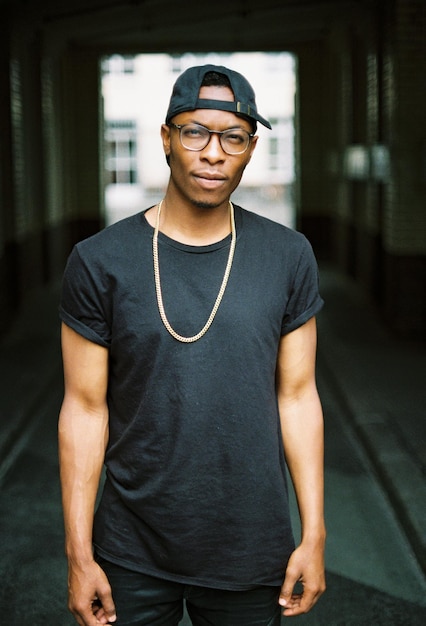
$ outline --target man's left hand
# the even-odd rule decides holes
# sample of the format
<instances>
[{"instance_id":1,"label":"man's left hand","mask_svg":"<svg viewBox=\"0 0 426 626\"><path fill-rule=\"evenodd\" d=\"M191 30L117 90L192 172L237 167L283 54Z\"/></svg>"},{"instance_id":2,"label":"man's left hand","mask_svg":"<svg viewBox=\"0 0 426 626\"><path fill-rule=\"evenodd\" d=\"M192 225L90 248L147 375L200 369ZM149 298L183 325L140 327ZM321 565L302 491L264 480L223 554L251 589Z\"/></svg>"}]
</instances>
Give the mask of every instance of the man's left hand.
<instances>
[{"instance_id":1,"label":"man's left hand","mask_svg":"<svg viewBox=\"0 0 426 626\"><path fill-rule=\"evenodd\" d=\"M284 582L281 589L279 600L279 604L284 608L283 613L284 616L294 616L306 613L313 607L326 588L324 566L324 551L323 547L316 547L306 546L302 543L293 553L290 558L287 568ZM295 593L295 587L296 583L301 583L303 590L301 593Z\"/></svg>"}]
</instances>

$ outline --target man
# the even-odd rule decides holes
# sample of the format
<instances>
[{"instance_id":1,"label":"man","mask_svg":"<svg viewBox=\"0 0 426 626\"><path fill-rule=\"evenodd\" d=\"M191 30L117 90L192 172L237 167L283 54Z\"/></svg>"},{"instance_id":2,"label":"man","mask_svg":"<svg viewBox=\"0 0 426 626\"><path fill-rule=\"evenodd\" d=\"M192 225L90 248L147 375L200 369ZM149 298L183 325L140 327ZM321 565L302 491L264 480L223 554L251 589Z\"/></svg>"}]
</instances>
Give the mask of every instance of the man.
<instances>
[{"instance_id":1,"label":"man","mask_svg":"<svg viewBox=\"0 0 426 626\"><path fill-rule=\"evenodd\" d=\"M184 599L194 626L277 626L282 617L308 612L324 589L323 453L322 412L315 381L316 315L322 304L317 287L317 269L310 246L302 235L233 205L230 199L257 144L256 123L271 126L257 111L253 89L242 75L223 67L207 66L188 69L176 82L161 135L171 175L162 203L116 224L74 247L65 273L61 308L65 390L59 425L61 474L69 575L69 606L80 626L102 624L176 626L182 617ZM295 550L289 519L285 461L294 483L301 518L302 540ZM93 514L104 461L108 472L98 511ZM300 594L294 591L297 581L304 587Z\"/></svg>"}]
</instances>

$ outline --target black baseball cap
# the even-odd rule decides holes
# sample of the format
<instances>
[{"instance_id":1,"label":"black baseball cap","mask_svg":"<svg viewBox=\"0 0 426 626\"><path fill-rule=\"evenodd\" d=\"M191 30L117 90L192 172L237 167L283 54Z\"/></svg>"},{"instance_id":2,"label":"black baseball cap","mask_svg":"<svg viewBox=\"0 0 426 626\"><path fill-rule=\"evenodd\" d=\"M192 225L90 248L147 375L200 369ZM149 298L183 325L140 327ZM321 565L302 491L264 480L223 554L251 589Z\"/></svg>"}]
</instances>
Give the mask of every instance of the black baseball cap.
<instances>
[{"instance_id":1,"label":"black baseball cap","mask_svg":"<svg viewBox=\"0 0 426 626\"><path fill-rule=\"evenodd\" d=\"M181 74L176 81L172 93L166 117L166 125L176 115L183 112L199 109L212 109L228 111L260 123L270 129L272 128L270 123L258 113L256 104L254 91L247 79L241 74L225 67L208 64L209 65L191 67ZM209 72L214 72L225 75L229 80L234 96L234 101L211 100L199 99L199 93L204 77Z\"/></svg>"}]
</instances>

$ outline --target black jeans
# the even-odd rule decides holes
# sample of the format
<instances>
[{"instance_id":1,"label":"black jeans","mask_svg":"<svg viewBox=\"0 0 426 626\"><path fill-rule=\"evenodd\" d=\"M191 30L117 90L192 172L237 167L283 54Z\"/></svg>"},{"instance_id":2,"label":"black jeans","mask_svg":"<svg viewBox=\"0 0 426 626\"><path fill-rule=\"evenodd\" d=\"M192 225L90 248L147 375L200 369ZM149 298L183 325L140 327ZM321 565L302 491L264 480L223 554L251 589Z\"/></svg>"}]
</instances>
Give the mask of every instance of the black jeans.
<instances>
[{"instance_id":1,"label":"black jeans","mask_svg":"<svg viewBox=\"0 0 426 626\"><path fill-rule=\"evenodd\" d=\"M280 626L280 609L278 602L280 588L264 586L245 591L226 591L177 583L153 577L126 569L98 557L98 562L105 572L110 582L117 613L117 626L176 626L182 618L184 601L193 626Z\"/></svg>"}]
</instances>

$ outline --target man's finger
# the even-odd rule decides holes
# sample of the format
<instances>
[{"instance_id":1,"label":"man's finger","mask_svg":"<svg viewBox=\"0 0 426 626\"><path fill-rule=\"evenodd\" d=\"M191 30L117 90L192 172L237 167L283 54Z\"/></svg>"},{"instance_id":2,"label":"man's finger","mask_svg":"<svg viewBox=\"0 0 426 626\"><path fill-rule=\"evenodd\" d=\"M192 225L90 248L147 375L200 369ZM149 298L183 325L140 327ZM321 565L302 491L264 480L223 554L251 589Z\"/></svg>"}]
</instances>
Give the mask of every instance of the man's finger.
<instances>
[{"instance_id":1,"label":"man's finger","mask_svg":"<svg viewBox=\"0 0 426 626\"><path fill-rule=\"evenodd\" d=\"M112 596L110 587L108 585L108 589L103 591L99 593L99 601L101 605L101 609L97 613L97 618L100 622L105 624L110 623L114 623L117 619L115 605Z\"/></svg>"}]
</instances>

